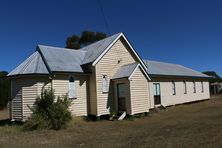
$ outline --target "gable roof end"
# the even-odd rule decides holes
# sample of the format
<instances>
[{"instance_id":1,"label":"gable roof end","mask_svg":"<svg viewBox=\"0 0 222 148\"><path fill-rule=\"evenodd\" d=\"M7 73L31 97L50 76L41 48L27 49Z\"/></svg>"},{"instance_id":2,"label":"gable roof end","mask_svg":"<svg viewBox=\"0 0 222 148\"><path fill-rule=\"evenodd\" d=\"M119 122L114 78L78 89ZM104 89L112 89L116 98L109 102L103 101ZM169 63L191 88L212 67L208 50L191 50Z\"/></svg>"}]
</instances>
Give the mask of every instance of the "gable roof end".
<instances>
[{"instance_id":1,"label":"gable roof end","mask_svg":"<svg viewBox=\"0 0 222 148\"><path fill-rule=\"evenodd\" d=\"M96 42L84 47L78 50L85 51L86 53L84 59L82 63L82 65L89 64L89 63L93 63L104 51L106 49L112 44L115 43L118 37L121 33L118 33L113 35L109 37L108 37Z\"/></svg>"},{"instance_id":2,"label":"gable roof end","mask_svg":"<svg viewBox=\"0 0 222 148\"><path fill-rule=\"evenodd\" d=\"M130 80L134 73L137 69L138 68L140 67L143 73L144 73L148 80L150 80L149 76L148 76L146 71L144 70L140 64L136 62L137 63L133 63L121 66L119 70L116 72L112 78L112 79L127 78L129 79L127 80Z\"/></svg>"},{"instance_id":3,"label":"gable roof end","mask_svg":"<svg viewBox=\"0 0 222 148\"><path fill-rule=\"evenodd\" d=\"M101 59L109 50L115 43L120 37L123 37L125 41L126 41L130 48L133 52L139 61L142 66L145 70L147 69L146 65L137 53L130 43L122 32L120 33L119 33L105 39L103 40L108 40L112 39L110 43L109 41L110 45L109 43L108 46L105 46L107 47L103 46L104 47L106 48L101 49L99 55L98 53L96 58L94 58L94 61L91 62L93 62L92 65L95 66ZM101 41L103 41L102 39Z\"/></svg>"},{"instance_id":4,"label":"gable roof end","mask_svg":"<svg viewBox=\"0 0 222 148\"><path fill-rule=\"evenodd\" d=\"M128 79L131 80L132 77L138 68L141 68L142 71L148 80L151 80L147 73L147 71L143 69L143 68L139 63L131 74Z\"/></svg>"}]
</instances>

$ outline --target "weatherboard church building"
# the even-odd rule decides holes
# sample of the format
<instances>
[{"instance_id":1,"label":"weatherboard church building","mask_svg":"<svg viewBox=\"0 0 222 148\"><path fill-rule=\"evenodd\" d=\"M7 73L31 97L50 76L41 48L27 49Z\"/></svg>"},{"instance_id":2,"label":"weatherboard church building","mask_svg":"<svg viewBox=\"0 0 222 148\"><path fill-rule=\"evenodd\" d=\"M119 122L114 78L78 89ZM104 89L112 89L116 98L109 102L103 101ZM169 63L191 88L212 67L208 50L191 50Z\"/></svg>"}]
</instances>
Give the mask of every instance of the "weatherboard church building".
<instances>
[{"instance_id":1,"label":"weatherboard church building","mask_svg":"<svg viewBox=\"0 0 222 148\"><path fill-rule=\"evenodd\" d=\"M147 60L143 60L130 43L123 33L119 33L77 50L72 50L64 48L38 45L35 52L11 72L8 75L11 80L11 89L10 116L13 121L24 121L28 119L32 112L30 109L33 105L36 99L41 93L42 89L47 88L52 88L55 92L55 96L62 96L67 95L73 102L70 110L74 116L82 116L93 115L98 116L110 114L111 112L122 113L130 115L141 113L147 113L151 109L160 106L168 106L190 102L201 100L209 99L209 89L208 76L196 71L180 65Z\"/></svg>"}]
</instances>

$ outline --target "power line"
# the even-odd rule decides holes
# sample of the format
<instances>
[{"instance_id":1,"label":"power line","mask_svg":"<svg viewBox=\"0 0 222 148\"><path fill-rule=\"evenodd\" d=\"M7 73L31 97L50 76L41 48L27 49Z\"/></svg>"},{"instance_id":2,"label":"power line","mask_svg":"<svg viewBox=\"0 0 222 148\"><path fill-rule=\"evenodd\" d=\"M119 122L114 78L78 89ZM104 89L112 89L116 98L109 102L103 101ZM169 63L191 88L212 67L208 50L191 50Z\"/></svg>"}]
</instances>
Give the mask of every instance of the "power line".
<instances>
[{"instance_id":1,"label":"power line","mask_svg":"<svg viewBox=\"0 0 222 148\"><path fill-rule=\"evenodd\" d=\"M105 24L106 29L109 35L111 35L110 29L108 23L108 22L105 15L102 4L100 1L101 0L97 0L99 6L102 14L103 15L103 19Z\"/></svg>"}]
</instances>

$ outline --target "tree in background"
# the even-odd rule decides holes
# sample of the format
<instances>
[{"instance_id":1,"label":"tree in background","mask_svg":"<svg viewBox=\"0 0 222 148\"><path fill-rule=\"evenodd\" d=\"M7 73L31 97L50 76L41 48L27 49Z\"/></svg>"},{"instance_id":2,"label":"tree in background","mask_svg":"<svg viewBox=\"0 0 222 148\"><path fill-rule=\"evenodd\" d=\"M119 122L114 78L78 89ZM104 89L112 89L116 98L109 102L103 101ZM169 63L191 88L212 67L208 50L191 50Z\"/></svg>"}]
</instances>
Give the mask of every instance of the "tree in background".
<instances>
[{"instance_id":1,"label":"tree in background","mask_svg":"<svg viewBox=\"0 0 222 148\"><path fill-rule=\"evenodd\" d=\"M203 72L203 73L211 77L210 80L211 83L218 82L222 82L222 79L216 72L212 71L207 71Z\"/></svg>"},{"instance_id":2,"label":"tree in background","mask_svg":"<svg viewBox=\"0 0 222 148\"><path fill-rule=\"evenodd\" d=\"M66 48L75 49L79 49L90 44L103 39L107 37L108 36L104 33L100 32L84 31L83 31L81 35L81 37L79 37L79 36L75 34L71 36L67 37L66 42Z\"/></svg>"},{"instance_id":3,"label":"tree in background","mask_svg":"<svg viewBox=\"0 0 222 148\"><path fill-rule=\"evenodd\" d=\"M202 72L205 74L209 76L210 76L209 82L210 84L210 92L211 94L215 94L222 93L222 79L216 72L212 71L204 71L206 72Z\"/></svg>"},{"instance_id":4,"label":"tree in background","mask_svg":"<svg viewBox=\"0 0 222 148\"><path fill-rule=\"evenodd\" d=\"M6 79L6 77L8 73L9 72L4 71L0 71L0 110L6 107L8 102L10 98L10 81Z\"/></svg>"}]
</instances>

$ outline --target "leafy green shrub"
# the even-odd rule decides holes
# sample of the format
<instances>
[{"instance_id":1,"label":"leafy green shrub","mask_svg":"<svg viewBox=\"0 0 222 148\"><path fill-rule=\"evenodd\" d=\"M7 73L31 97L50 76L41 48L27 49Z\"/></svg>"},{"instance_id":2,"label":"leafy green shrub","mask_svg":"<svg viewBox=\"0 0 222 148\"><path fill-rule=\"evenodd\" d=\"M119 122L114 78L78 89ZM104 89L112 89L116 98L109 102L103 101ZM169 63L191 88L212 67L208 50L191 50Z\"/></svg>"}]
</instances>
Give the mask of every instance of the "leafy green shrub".
<instances>
[{"instance_id":1,"label":"leafy green shrub","mask_svg":"<svg viewBox=\"0 0 222 148\"><path fill-rule=\"evenodd\" d=\"M34 112L25 124L24 127L25 130L48 129L51 129L58 130L66 126L66 125L72 118L71 113L69 110L69 108L71 104L70 100L66 96L63 98L58 97L56 100L56 98L53 91L50 89L46 89L48 90L43 90L40 97L38 97L35 103L33 108L30 109Z\"/></svg>"}]
</instances>

